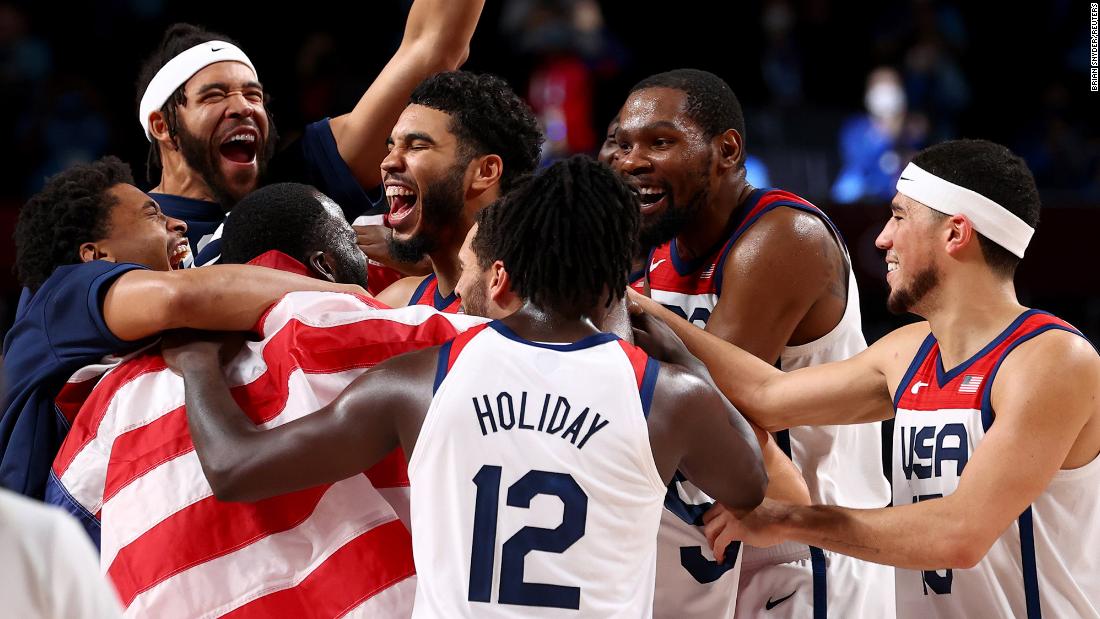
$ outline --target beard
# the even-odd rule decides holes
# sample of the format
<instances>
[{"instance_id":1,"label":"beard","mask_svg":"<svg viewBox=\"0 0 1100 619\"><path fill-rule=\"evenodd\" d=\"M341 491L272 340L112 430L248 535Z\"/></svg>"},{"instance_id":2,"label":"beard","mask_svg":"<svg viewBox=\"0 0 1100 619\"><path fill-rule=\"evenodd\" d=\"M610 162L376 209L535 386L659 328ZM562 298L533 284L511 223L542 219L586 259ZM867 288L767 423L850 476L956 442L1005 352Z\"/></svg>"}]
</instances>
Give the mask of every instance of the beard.
<instances>
[{"instance_id":1,"label":"beard","mask_svg":"<svg viewBox=\"0 0 1100 619\"><path fill-rule=\"evenodd\" d=\"M469 288L461 299L461 305L464 313L468 315L483 317L488 317L488 304L486 291L480 278L477 285Z\"/></svg>"},{"instance_id":2,"label":"beard","mask_svg":"<svg viewBox=\"0 0 1100 619\"><path fill-rule=\"evenodd\" d=\"M459 232L464 204L463 179L468 162L456 164L441 178L425 186L419 198L420 206L418 229L411 238L400 240L391 234L389 243L391 255L395 260L405 263L415 263L438 248L443 235Z\"/></svg>"},{"instance_id":3,"label":"beard","mask_svg":"<svg viewBox=\"0 0 1100 619\"><path fill-rule=\"evenodd\" d=\"M887 302L887 307L890 312L897 315L908 313L932 291L940 284L940 272L936 266L931 265L916 274L909 285L905 287L898 287L890 292Z\"/></svg>"},{"instance_id":4,"label":"beard","mask_svg":"<svg viewBox=\"0 0 1100 619\"><path fill-rule=\"evenodd\" d=\"M700 188L681 206L675 202L671 188L666 187L666 199L668 203L664 211L650 218L643 216L639 233L639 242L643 250L661 245L673 239L686 227L709 200L709 180L712 157L709 153L697 172L697 179Z\"/></svg>"},{"instance_id":5,"label":"beard","mask_svg":"<svg viewBox=\"0 0 1100 619\"><path fill-rule=\"evenodd\" d=\"M228 212L246 194L238 195L218 163L219 154L216 148L211 149L209 144L191 132L181 123L176 136L176 140L182 156L190 168L198 173L210 189L216 201ZM273 120L269 114L269 131L257 153L258 170L256 183L250 190L254 190L265 175L270 161L274 154L274 147L277 141L277 134Z\"/></svg>"}]
</instances>

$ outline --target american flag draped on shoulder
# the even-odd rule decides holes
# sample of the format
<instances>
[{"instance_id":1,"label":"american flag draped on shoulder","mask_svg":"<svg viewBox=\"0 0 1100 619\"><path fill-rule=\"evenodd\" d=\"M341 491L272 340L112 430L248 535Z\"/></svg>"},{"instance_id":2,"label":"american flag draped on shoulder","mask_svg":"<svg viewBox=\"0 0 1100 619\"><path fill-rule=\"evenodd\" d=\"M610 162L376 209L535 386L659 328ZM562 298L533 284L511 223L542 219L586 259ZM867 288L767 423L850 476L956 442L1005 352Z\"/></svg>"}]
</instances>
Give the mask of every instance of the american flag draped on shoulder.
<instances>
[{"instance_id":1,"label":"american flag draped on shoulder","mask_svg":"<svg viewBox=\"0 0 1100 619\"><path fill-rule=\"evenodd\" d=\"M253 503L224 503L215 499L202 472L187 430L182 379L167 369L157 347L136 354L103 375L82 404L54 465L46 498L76 514L101 544L101 568L114 584L130 617L407 616L411 611L415 582L409 533L399 516L408 522L408 481L404 456L398 451L362 475L343 481ZM303 416L328 403L366 369L393 356L444 342L463 330L484 320L460 315L443 315L423 306L382 310L372 301L349 294L300 292L287 295L268 312L257 328L263 341L249 342L226 369L234 396L256 424L270 428ZM78 373L58 402L63 405L66 393L84 395L95 372Z\"/></svg>"}]
</instances>

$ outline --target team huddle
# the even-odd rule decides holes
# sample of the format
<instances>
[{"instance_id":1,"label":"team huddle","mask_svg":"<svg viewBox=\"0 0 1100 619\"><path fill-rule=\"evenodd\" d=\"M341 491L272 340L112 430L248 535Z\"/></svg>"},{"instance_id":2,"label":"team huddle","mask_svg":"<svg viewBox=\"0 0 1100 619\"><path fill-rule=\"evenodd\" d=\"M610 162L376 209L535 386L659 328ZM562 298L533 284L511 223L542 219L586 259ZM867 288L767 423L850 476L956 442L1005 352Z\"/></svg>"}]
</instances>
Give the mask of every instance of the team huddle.
<instances>
[{"instance_id":1,"label":"team huddle","mask_svg":"<svg viewBox=\"0 0 1100 619\"><path fill-rule=\"evenodd\" d=\"M315 122L281 150L257 68L230 38L183 23L170 28L139 76L139 120L149 143L150 192L139 190L127 165L112 156L51 177L19 214L16 268L24 289L14 325L3 343L7 398L0 424L0 485L65 509L84 526L125 616L508 617L1100 617L1100 359L1093 345L1069 323L1018 303L1012 279L1039 222L1040 198L1025 162L1004 147L984 140L951 140L920 151L903 171L876 245L885 254L890 310L923 318L866 345L849 248L825 212L794 192L752 187L746 179L746 121L732 88L713 73L686 68L651 75L627 92L597 158L576 156L539 168L543 136L533 113L502 78L461 71L482 6L479 0L415 0L400 48L349 114ZM881 420L894 418L890 483L882 472Z\"/></svg>"}]
</instances>

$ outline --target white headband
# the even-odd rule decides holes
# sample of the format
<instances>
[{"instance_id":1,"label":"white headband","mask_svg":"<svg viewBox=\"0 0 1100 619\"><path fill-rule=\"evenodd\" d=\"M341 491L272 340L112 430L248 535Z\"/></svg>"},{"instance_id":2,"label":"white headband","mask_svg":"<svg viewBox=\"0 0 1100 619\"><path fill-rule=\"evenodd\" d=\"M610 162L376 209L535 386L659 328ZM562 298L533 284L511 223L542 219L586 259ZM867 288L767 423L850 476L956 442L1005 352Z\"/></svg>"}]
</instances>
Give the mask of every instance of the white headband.
<instances>
[{"instance_id":1,"label":"white headband","mask_svg":"<svg viewBox=\"0 0 1100 619\"><path fill-rule=\"evenodd\" d=\"M997 203L978 193L945 180L924 170L910 162L902 172L896 186L898 192L936 211L949 215L962 214L969 218L976 230L992 241L1022 259L1034 232L1032 227Z\"/></svg>"},{"instance_id":2,"label":"white headband","mask_svg":"<svg viewBox=\"0 0 1100 619\"><path fill-rule=\"evenodd\" d=\"M235 45L221 41L208 41L195 46L179 54L164 65L152 79L143 96L139 108L139 121L151 143L153 139L149 124L149 117L151 113L160 109L177 89L203 68L212 64L225 61L237 61L247 66L255 73L255 68L247 56Z\"/></svg>"}]
</instances>

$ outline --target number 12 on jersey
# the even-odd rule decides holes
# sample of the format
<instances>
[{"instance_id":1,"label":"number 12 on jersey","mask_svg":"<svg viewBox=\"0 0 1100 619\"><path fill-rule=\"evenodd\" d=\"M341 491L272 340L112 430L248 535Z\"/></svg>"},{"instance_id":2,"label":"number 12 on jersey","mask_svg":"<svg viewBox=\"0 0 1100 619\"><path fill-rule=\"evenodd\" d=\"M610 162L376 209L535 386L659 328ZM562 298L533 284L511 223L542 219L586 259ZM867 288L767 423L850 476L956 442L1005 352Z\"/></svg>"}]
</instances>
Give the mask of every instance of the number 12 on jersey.
<instances>
[{"instance_id":1,"label":"number 12 on jersey","mask_svg":"<svg viewBox=\"0 0 1100 619\"><path fill-rule=\"evenodd\" d=\"M572 476L562 473L531 470L508 488L506 500L508 506L529 509L532 499L539 494L559 497L563 505L562 521L554 530L525 526L502 544L501 569L497 602L503 604L580 609L580 587L524 582L523 576L525 556L532 551L563 553L585 534L588 497ZM484 465L473 478L476 490L468 601L491 603L501 476L501 466Z\"/></svg>"}]
</instances>

